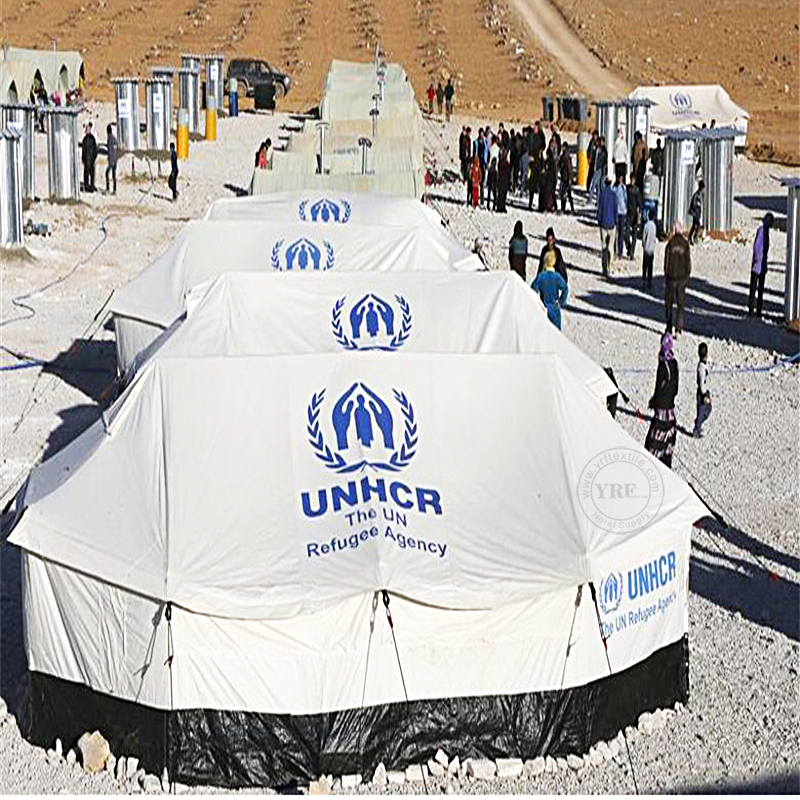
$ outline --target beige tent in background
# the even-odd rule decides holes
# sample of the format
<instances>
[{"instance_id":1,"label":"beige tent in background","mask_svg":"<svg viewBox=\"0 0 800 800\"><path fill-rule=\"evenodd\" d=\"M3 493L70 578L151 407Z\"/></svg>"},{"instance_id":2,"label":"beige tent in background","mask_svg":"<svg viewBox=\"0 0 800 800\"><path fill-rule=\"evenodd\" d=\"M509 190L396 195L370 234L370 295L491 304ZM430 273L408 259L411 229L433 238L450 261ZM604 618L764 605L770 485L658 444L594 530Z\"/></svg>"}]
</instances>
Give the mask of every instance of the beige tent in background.
<instances>
[{"instance_id":1,"label":"beige tent in background","mask_svg":"<svg viewBox=\"0 0 800 800\"><path fill-rule=\"evenodd\" d=\"M83 59L80 53L75 51L50 51L11 47L3 49L3 58L0 62L0 100L7 102L28 102L36 77L40 79L49 97L57 90L64 96L69 91L82 87L85 79Z\"/></svg>"}]
</instances>

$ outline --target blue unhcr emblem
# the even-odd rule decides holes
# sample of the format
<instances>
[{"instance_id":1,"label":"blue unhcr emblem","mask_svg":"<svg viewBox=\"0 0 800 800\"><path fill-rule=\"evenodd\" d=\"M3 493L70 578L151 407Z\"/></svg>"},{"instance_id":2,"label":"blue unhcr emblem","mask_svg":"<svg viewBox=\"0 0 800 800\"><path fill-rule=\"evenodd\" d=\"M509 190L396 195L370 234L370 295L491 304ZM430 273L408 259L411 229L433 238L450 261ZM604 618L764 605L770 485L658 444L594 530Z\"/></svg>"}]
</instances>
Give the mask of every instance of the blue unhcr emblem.
<instances>
[{"instance_id":1,"label":"blue unhcr emblem","mask_svg":"<svg viewBox=\"0 0 800 800\"><path fill-rule=\"evenodd\" d=\"M339 203L327 198L323 198L312 204L308 210L309 200L303 200L299 205L298 212L300 221L308 221L309 217L311 222L332 223L348 223L351 213L351 207L349 202L343 199Z\"/></svg>"},{"instance_id":2,"label":"blue unhcr emblem","mask_svg":"<svg viewBox=\"0 0 800 800\"><path fill-rule=\"evenodd\" d=\"M283 239L278 240L272 248L271 257L271 264L274 270L328 270L334 267L335 259L333 246L327 241L322 242L326 258L322 261L322 252L317 244L306 238L302 238L286 247L282 258Z\"/></svg>"},{"instance_id":3,"label":"blue unhcr emblem","mask_svg":"<svg viewBox=\"0 0 800 800\"><path fill-rule=\"evenodd\" d=\"M336 446L332 448L325 440L319 418L325 399L325 389L314 394L307 409L307 430L310 445L318 459L328 468L338 473L351 473L368 467L377 471L397 472L407 466L415 455L417 443L417 426L412 405L404 393L393 389L393 395L402 423L402 433L395 431L395 416L387 403L364 382L355 382L338 399L333 407L330 418Z\"/></svg>"},{"instance_id":4,"label":"blue unhcr emblem","mask_svg":"<svg viewBox=\"0 0 800 800\"><path fill-rule=\"evenodd\" d=\"M619 608L623 596L624 586L621 573L614 573L612 572L601 581L599 591L599 604L602 612L607 615L614 612Z\"/></svg>"},{"instance_id":5,"label":"blue unhcr emblem","mask_svg":"<svg viewBox=\"0 0 800 800\"><path fill-rule=\"evenodd\" d=\"M334 305L332 312L332 330L334 337L343 348L349 350L374 350L393 351L403 346L410 335L412 324L412 316L408 302L400 294L394 297L398 308L372 293L368 293L356 302L349 311L345 309L347 298L342 296ZM346 322L342 321L342 314L346 313Z\"/></svg>"}]
</instances>

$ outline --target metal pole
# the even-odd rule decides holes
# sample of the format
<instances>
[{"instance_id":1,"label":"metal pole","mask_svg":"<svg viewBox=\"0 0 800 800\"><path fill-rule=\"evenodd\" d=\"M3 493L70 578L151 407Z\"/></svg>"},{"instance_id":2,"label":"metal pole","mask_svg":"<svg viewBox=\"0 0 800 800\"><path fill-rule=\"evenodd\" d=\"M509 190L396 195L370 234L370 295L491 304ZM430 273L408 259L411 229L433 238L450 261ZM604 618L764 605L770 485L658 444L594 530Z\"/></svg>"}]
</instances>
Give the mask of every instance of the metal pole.
<instances>
[{"instance_id":1,"label":"metal pole","mask_svg":"<svg viewBox=\"0 0 800 800\"><path fill-rule=\"evenodd\" d=\"M317 129L319 133L318 158L319 162L319 174L324 174L324 143L327 130L330 127L328 122L321 121L316 124Z\"/></svg>"},{"instance_id":2,"label":"metal pole","mask_svg":"<svg viewBox=\"0 0 800 800\"><path fill-rule=\"evenodd\" d=\"M360 137L358 142L362 149L362 170L361 174L366 176L367 172L367 150L373 145L370 139L366 137Z\"/></svg>"},{"instance_id":3,"label":"metal pole","mask_svg":"<svg viewBox=\"0 0 800 800\"><path fill-rule=\"evenodd\" d=\"M377 121L379 113L378 108L374 108L370 111L370 115L372 118L372 134L374 140L377 136Z\"/></svg>"}]
</instances>

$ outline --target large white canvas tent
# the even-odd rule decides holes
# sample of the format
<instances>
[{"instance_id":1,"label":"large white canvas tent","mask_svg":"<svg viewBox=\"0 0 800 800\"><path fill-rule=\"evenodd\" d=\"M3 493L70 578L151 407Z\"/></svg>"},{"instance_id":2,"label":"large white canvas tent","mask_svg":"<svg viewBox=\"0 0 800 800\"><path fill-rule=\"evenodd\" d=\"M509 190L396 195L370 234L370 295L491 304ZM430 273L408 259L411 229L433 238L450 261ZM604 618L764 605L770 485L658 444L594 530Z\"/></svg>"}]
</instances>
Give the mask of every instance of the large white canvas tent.
<instances>
[{"instance_id":1,"label":"large white canvas tent","mask_svg":"<svg viewBox=\"0 0 800 800\"><path fill-rule=\"evenodd\" d=\"M49 97L58 89L64 97L68 91L81 87L84 77L84 67L81 53L74 51L55 51L8 47L4 52L4 58L0 62L0 99L4 102L27 102L36 77L40 79ZM13 100L9 94L12 84L18 100Z\"/></svg>"},{"instance_id":2,"label":"large white canvas tent","mask_svg":"<svg viewBox=\"0 0 800 800\"><path fill-rule=\"evenodd\" d=\"M324 275L309 281L305 276L231 272L199 287L187 297L188 316L140 354L140 364L157 353L159 357L255 356L368 351L415 353L556 353L603 407L616 388L603 369L551 324L537 295L512 272L485 272L468 274L374 273Z\"/></svg>"},{"instance_id":3,"label":"large white canvas tent","mask_svg":"<svg viewBox=\"0 0 800 800\"><path fill-rule=\"evenodd\" d=\"M135 278L115 293L109 305L115 323L118 363L121 375L127 372L135 356L184 313L186 295L193 287L232 269L257 272L372 271L458 270L472 271L484 268L482 262L439 227L425 224L412 228L388 227L377 234L374 226L354 224L331 224L264 222L233 220L205 220L188 223L163 254Z\"/></svg>"},{"instance_id":4,"label":"large white canvas tent","mask_svg":"<svg viewBox=\"0 0 800 800\"><path fill-rule=\"evenodd\" d=\"M312 174L301 172L277 172L273 170L254 169L248 193L255 195L302 190L337 192L356 192L385 194L420 200L425 195L425 169L419 166L410 171L384 172L361 174L344 173Z\"/></svg>"},{"instance_id":5,"label":"large white canvas tent","mask_svg":"<svg viewBox=\"0 0 800 800\"><path fill-rule=\"evenodd\" d=\"M102 728L115 752L136 753L150 772L168 766L173 780L238 786L283 784L331 772L371 774L380 760L390 769L432 757L439 746L466 758L581 753L600 738L610 738L645 710L687 699L688 688L687 605L691 525L705 510L679 477L652 458L613 421L557 355L446 355L347 353L284 357L158 357L149 362L105 418L32 473L18 500L11 542L23 549L26 643L31 685L30 735L36 742L71 741L85 729ZM634 487L622 500L594 490L607 483ZM383 607L389 603L404 679ZM610 675L596 613L608 638Z\"/></svg>"}]
</instances>

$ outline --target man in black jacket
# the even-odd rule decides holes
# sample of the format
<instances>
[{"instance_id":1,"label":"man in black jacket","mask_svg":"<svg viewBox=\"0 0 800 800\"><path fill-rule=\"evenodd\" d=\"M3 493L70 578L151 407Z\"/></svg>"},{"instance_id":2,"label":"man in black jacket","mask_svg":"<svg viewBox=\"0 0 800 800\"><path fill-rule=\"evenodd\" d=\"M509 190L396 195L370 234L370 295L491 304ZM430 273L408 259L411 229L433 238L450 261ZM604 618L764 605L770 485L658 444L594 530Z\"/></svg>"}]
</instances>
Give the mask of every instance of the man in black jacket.
<instances>
[{"instance_id":1,"label":"man in black jacket","mask_svg":"<svg viewBox=\"0 0 800 800\"><path fill-rule=\"evenodd\" d=\"M537 276L543 271L545 258L548 251L552 250L555 254L556 259L555 264L555 271L562 276L565 281L568 281L567 273L561 250L557 245L553 228L549 227L546 232L546 243L541 250L537 272Z\"/></svg>"},{"instance_id":2,"label":"man in black jacket","mask_svg":"<svg viewBox=\"0 0 800 800\"><path fill-rule=\"evenodd\" d=\"M90 121L86 127L86 131L81 144L82 161L84 170L84 191L88 192L92 192L96 191L95 184L95 163L97 158L98 150L97 143L92 131L93 126Z\"/></svg>"},{"instance_id":3,"label":"man in black jacket","mask_svg":"<svg viewBox=\"0 0 800 800\"><path fill-rule=\"evenodd\" d=\"M178 167L178 158L174 142L170 142L170 155L171 169L168 181L168 185L172 193L172 199L173 201L177 200L178 195L177 184L177 180L179 172Z\"/></svg>"}]
</instances>

